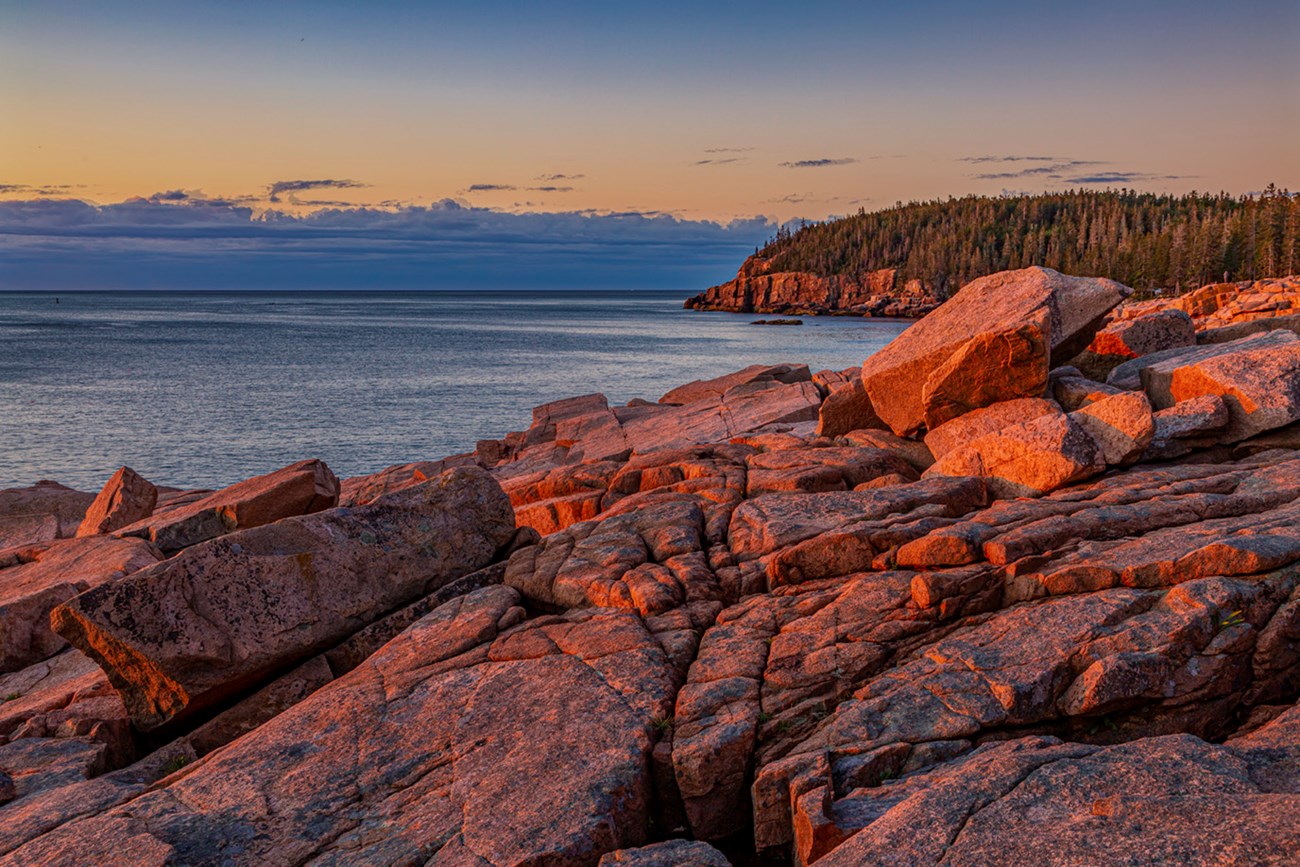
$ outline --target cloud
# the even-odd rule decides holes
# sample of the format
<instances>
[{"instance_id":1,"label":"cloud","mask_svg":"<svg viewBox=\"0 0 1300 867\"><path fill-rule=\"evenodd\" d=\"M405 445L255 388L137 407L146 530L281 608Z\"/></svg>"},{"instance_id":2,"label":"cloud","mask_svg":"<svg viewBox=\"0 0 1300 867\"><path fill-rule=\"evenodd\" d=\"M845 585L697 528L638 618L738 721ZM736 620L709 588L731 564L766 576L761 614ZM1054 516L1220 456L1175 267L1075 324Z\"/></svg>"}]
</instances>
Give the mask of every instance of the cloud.
<instances>
[{"instance_id":1,"label":"cloud","mask_svg":"<svg viewBox=\"0 0 1300 867\"><path fill-rule=\"evenodd\" d=\"M1044 162L1053 162L1060 161L1064 158L1052 156L1014 155L987 155L983 156L970 156L958 158L958 161L977 164L1004 162L1019 162L1023 161Z\"/></svg>"},{"instance_id":2,"label":"cloud","mask_svg":"<svg viewBox=\"0 0 1300 867\"><path fill-rule=\"evenodd\" d=\"M16 184L0 184L0 195L58 196L63 195L70 195L72 190L85 189L85 185L56 184L42 185Z\"/></svg>"},{"instance_id":3,"label":"cloud","mask_svg":"<svg viewBox=\"0 0 1300 867\"><path fill-rule=\"evenodd\" d=\"M692 164L696 166L732 164L745 161L744 158L733 157L727 158L713 158L698 160Z\"/></svg>"},{"instance_id":4,"label":"cloud","mask_svg":"<svg viewBox=\"0 0 1300 867\"><path fill-rule=\"evenodd\" d=\"M463 191L468 193L481 192L513 191L519 188L514 185L490 183L477 183L471 185Z\"/></svg>"},{"instance_id":5,"label":"cloud","mask_svg":"<svg viewBox=\"0 0 1300 867\"><path fill-rule=\"evenodd\" d=\"M270 202L277 204L280 200L279 196L283 193L299 192L316 189L344 189L365 188L368 184L346 179L323 179L319 180L297 180L277 181L268 186L268 198Z\"/></svg>"},{"instance_id":6,"label":"cloud","mask_svg":"<svg viewBox=\"0 0 1300 867\"><path fill-rule=\"evenodd\" d=\"M781 167L790 168L816 168L847 165L859 162L854 158L819 158L784 162L777 164Z\"/></svg>"},{"instance_id":7,"label":"cloud","mask_svg":"<svg viewBox=\"0 0 1300 867\"><path fill-rule=\"evenodd\" d=\"M706 153L712 154L727 153L742 153L752 151L754 147L722 147L720 148L708 148L703 151Z\"/></svg>"},{"instance_id":8,"label":"cloud","mask_svg":"<svg viewBox=\"0 0 1300 867\"><path fill-rule=\"evenodd\" d=\"M222 203L183 191L187 198L135 198L101 206L74 199L0 200L0 285L18 288L157 288L161 289L298 288L598 288L605 287L695 289L730 278L738 262L772 235L776 225L760 218L722 223L631 209L621 211L517 212L478 207L447 199L424 206L381 208L363 206L329 207L303 214Z\"/></svg>"},{"instance_id":9,"label":"cloud","mask_svg":"<svg viewBox=\"0 0 1300 867\"><path fill-rule=\"evenodd\" d=\"M1063 179L1063 173L1091 166L1104 165L1105 161L1085 160L1066 160L1043 166L1037 166L1009 171L982 173L972 176L978 180L1004 180L1026 178L1042 176L1054 180Z\"/></svg>"},{"instance_id":10,"label":"cloud","mask_svg":"<svg viewBox=\"0 0 1300 867\"><path fill-rule=\"evenodd\" d=\"M812 192L806 193L792 193L781 197L764 200L762 204L799 204L816 200Z\"/></svg>"},{"instance_id":11,"label":"cloud","mask_svg":"<svg viewBox=\"0 0 1300 867\"><path fill-rule=\"evenodd\" d=\"M562 186L546 185L544 186L527 187L528 191L549 192L555 192L562 193L574 191L574 187L570 186Z\"/></svg>"},{"instance_id":12,"label":"cloud","mask_svg":"<svg viewBox=\"0 0 1300 867\"><path fill-rule=\"evenodd\" d=\"M1080 184L1114 184L1131 183L1137 181L1166 180L1177 180L1195 178L1195 175L1164 175L1141 172L1102 172L1063 178L1069 183Z\"/></svg>"},{"instance_id":13,"label":"cloud","mask_svg":"<svg viewBox=\"0 0 1300 867\"><path fill-rule=\"evenodd\" d=\"M537 176L534 180L540 182L552 182L566 180L576 180L586 178L585 174L569 174L557 173L555 174L544 174Z\"/></svg>"}]
</instances>

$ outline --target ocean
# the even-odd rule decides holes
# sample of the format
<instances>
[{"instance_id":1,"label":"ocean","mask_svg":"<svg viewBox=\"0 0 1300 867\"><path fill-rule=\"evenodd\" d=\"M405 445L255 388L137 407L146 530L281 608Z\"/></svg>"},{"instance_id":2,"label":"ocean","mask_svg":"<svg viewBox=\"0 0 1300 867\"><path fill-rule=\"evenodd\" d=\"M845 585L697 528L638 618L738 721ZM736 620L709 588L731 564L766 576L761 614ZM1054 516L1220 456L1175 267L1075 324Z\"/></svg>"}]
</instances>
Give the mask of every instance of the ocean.
<instances>
[{"instance_id":1,"label":"ocean","mask_svg":"<svg viewBox=\"0 0 1300 867\"><path fill-rule=\"evenodd\" d=\"M805 317L802 327L751 326L760 316L683 310L684 292L619 291L593 292L84 292L53 294L0 292L0 489L50 479L93 492L123 463L157 484L217 488L307 457L320 457L341 477L471 450L477 440L528 427L533 405L600 390L616 405L637 397L653 400L684 381L717 376L754 363L805 362L813 369L853 367L905 329L906 321Z\"/></svg>"}]
</instances>

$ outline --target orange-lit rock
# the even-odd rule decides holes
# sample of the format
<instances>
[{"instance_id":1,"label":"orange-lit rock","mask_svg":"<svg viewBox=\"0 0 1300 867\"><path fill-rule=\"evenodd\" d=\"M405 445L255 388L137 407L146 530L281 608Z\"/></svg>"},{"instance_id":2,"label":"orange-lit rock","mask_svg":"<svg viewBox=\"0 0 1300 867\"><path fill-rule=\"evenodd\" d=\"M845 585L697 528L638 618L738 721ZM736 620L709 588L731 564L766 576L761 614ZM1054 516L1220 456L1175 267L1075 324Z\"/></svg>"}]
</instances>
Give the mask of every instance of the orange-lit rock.
<instances>
[{"instance_id":1,"label":"orange-lit rock","mask_svg":"<svg viewBox=\"0 0 1300 867\"><path fill-rule=\"evenodd\" d=\"M887 427L876 414L860 378L856 378L830 392L820 406L816 435L830 437L843 435L855 430L881 428Z\"/></svg>"},{"instance_id":2,"label":"orange-lit rock","mask_svg":"<svg viewBox=\"0 0 1300 867\"><path fill-rule=\"evenodd\" d=\"M236 530L257 527L291 516L307 514L334 506L338 500L338 481L324 463L316 460L302 461L268 474L250 479L211 494L189 505L170 510L118 530L119 535L147 538L165 552L173 552Z\"/></svg>"},{"instance_id":3,"label":"orange-lit rock","mask_svg":"<svg viewBox=\"0 0 1300 867\"><path fill-rule=\"evenodd\" d=\"M975 476L984 478L997 496L1007 498L1040 495L1103 471L1106 466L1102 450L1085 428L1066 415L1045 415L978 438L944 455L926 472L926 476Z\"/></svg>"},{"instance_id":4,"label":"orange-lit rock","mask_svg":"<svg viewBox=\"0 0 1300 867\"><path fill-rule=\"evenodd\" d=\"M1021 398L991 404L983 408L972 411L927 431L924 441L934 458L938 459L986 435L997 433L1005 429L1042 416L1058 416L1062 414L1062 408L1053 401L1040 398Z\"/></svg>"},{"instance_id":5,"label":"orange-lit rock","mask_svg":"<svg viewBox=\"0 0 1300 867\"><path fill-rule=\"evenodd\" d=\"M1071 362L1090 378L1102 380L1117 364L1155 352L1196 345L1195 327L1190 316L1184 311L1171 308L1157 311L1130 319L1117 319L1098 332L1085 350Z\"/></svg>"},{"instance_id":6,"label":"orange-lit rock","mask_svg":"<svg viewBox=\"0 0 1300 867\"><path fill-rule=\"evenodd\" d=\"M152 513L158 498L158 488L125 465L112 476L90 506L77 532L78 537L107 533L149 517Z\"/></svg>"},{"instance_id":7,"label":"orange-lit rock","mask_svg":"<svg viewBox=\"0 0 1300 867\"><path fill-rule=\"evenodd\" d=\"M659 399L660 404L684 404L711 398L718 398L735 386L756 382L768 382L793 383L810 381L812 377L807 365L752 365L739 371L708 380L698 380L672 389Z\"/></svg>"},{"instance_id":8,"label":"orange-lit rock","mask_svg":"<svg viewBox=\"0 0 1300 867\"><path fill-rule=\"evenodd\" d=\"M1144 386L1156 408L1167 409L1182 401L1206 395L1215 395L1223 399L1229 411L1229 423L1220 436L1220 441L1231 443L1300 420L1300 338L1290 332L1274 332L1270 345L1259 345L1261 337L1200 348L1195 354L1171 358L1147 368L1141 373Z\"/></svg>"},{"instance_id":9,"label":"orange-lit rock","mask_svg":"<svg viewBox=\"0 0 1300 867\"><path fill-rule=\"evenodd\" d=\"M748 457L747 494L751 498L770 492L825 491L850 490L863 483L888 475L898 476L907 481L914 481L918 474L907 461L890 451L882 449L832 447L828 448L797 449L762 453Z\"/></svg>"},{"instance_id":10,"label":"orange-lit rock","mask_svg":"<svg viewBox=\"0 0 1300 867\"><path fill-rule=\"evenodd\" d=\"M863 380L877 414L898 434L913 434L927 425L927 406L935 424L969 410L1002 400L1041 395L1046 389L1048 366L1068 359L1090 340L1106 313L1130 293L1126 287L1105 279L1069 277L1044 268L1030 268L982 277L964 287L938 311L921 320L864 363ZM1001 366L993 353L1000 348L1017 350L1026 363L1012 367ZM1046 356L1034 348L1040 339L1046 342ZM964 358L971 364L954 364L954 360Z\"/></svg>"}]
</instances>

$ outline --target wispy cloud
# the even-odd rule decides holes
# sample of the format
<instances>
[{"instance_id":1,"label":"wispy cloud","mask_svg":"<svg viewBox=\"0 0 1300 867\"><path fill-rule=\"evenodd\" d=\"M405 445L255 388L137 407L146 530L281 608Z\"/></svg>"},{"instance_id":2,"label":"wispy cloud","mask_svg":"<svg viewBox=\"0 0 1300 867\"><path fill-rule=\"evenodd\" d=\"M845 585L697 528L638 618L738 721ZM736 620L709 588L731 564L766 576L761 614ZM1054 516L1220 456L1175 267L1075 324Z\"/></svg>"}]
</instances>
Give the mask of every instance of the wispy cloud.
<instances>
[{"instance_id":1,"label":"wispy cloud","mask_svg":"<svg viewBox=\"0 0 1300 867\"><path fill-rule=\"evenodd\" d=\"M55 184L32 185L28 184L0 184L0 195L23 195L50 196L71 195L74 190L86 189L84 185Z\"/></svg>"},{"instance_id":2,"label":"wispy cloud","mask_svg":"<svg viewBox=\"0 0 1300 867\"><path fill-rule=\"evenodd\" d=\"M817 168L848 165L859 162L856 158L849 158L822 158L783 162L778 164L780 167L791 168Z\"/></svg>"},{"instance_id":3,"label":"wispy cloud","mask_svg":"<svg viewBox=\"0 0 1300 867\"><path fill-rule=\"evenodd\" d=\"M542 185L542 186L527 187L529 191L558 193L563 193L572 192L575 188L571 186Z\"/></svg>"},{"instance_id":4,"label":"wispy cloud","mask_svg":"<svg viewBox=\"0 0 1300 867\"><path fill-rule=\"evenodd\" d=\"M979 173L973 176L976 180L1005 180L1038 177L1044 177L1055 180L1064 178L1064 173L1091 166L1104 165L1105 161L1087 160L1067 160L1045 165L1039 165L1007 171Z\"/></svg>"},{"instance_id":5,"label":"wispy cloud","mask_svg":"<svg viewBox=\"0 0 1300 867\"><path fill-rule=\"evenodd\" d=\"M586 174L572 174L557 173L553 174L544 174L537 176L534 180L540 182L548 183L558 181L573 180L577 180L585 178Z\"/></svg>"},{"instance_id":6,"label":"wispy cloud","mask_svg":"<svg viewBox=\"0 0 1300 867\"><path fill-rule=\"evenodd\" d=\"M1113 184L1130 183L1138 181L1167 180L1178 180L1195 178L1195 175L1188 175L1158 174L1142 172L1100 172L1091 174L1086 174L1063 178L1066 182L1078 184Z\"/></svg>"},{"instance_id":7,"label":"wispy cloud","mask_svg":"<svg viewBox=\"0 0 1300 867\"><path fill-rule=\"evenodd\" d=\"M463 192L473 193L481 192L517 191L518 187L516 185L492 183L477 183L469 186Z\"/></svg>"},{"instance_id":8,"label":"wispy cloud","mask_svg":"<svg viewBox=\"0 0 1300 867\"><path fill-rule=\"evenodd\" d=\"M799 204L816 200L812 192L806 193L793 193L783 196L764 200L762 204Z\"/></svg>"},{"instance_id":9,"label":"wispy cloud","mask_svg":"<svg viewBox=\"0 0 1300 867\"><path fill-rule=\"evenodd\" d=\"M277 203L281 201L280 196L285 193L293 193L317 189L350 189L367 187L367 184L347 179L322 179L318 180L286 180L273 182L268 188L268 200L272 203Z\"/></svg>"},{"instance_id":10,"label":"wispy cloud","mask_svg":"<svg viewBox=\"0 0 1300 867\"><path fill-rule=\"evenodd\" d=\"M711 154L734 153L745 153L753 150L753 147L748 146L746 147L732 147L706 148L703 152Z\"/></svg>"},{"instance_id":11,"label":"wispy cloud","mask_svg":"<svg viewBox=\"0 0 1300 867\"><path fill-rule=\"evenodd\" d=\"M977 164L1008 162L1057 162L1065 158L1053 156L1021 155L985 155L983 156L970 156L958 158L958 161Z\"/></svg>"},{"instance_id":12,"label":"wispy cloud","mask_svg":"<svg viewBox=\"0 0 1300 867\"><path fill-rule=\"evenodd\" d=\"M262 197L249 195L245 196L233 196L211 197L198 189L190 190L174 189L152 193L143 199L153 204L163 204L184 205L200 207L227 208L242 205L251 205L262 201ZM294 204L311 205L315 202L301 202L290 196Z\"/></svg>"},{"instance_id":13,"label":"wispy cloud","mask_svg":"<svg viewBox=\"0 0 1300 867\"><path fill-rule=\"evenodd\" d=\"M746 160L740 157L728 157L724 158L712 158L702 159L694 162L693 165L698 166L706 166L710 165L715 166L744 162Z\"/></svg>"}]
</instances>

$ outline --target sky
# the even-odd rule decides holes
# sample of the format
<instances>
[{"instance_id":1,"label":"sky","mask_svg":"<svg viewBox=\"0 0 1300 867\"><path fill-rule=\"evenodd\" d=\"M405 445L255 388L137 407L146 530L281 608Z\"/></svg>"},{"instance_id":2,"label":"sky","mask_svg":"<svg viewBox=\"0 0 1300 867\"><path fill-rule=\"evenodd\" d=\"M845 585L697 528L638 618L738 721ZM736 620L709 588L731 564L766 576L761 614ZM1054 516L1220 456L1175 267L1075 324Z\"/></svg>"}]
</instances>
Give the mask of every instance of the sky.
<instances>
[{"instance_id":1,"label":"sky","mask_svg":"<svg viewBox=\"0 0 1300 867\"><path fill-rule=\"evenodd\" d=\"M1175 192L1300 187L1300 4L1293 0L1050 3L997 0L955 2L535 3L73 2L0 0L0 287L280 282L452 286L510 284L671 286L724 280L782 221L826 217L948 195L1115 187Z\"/></svg>"}]
</instances>

